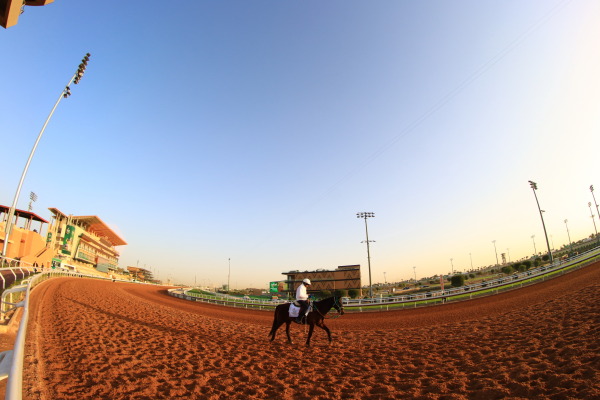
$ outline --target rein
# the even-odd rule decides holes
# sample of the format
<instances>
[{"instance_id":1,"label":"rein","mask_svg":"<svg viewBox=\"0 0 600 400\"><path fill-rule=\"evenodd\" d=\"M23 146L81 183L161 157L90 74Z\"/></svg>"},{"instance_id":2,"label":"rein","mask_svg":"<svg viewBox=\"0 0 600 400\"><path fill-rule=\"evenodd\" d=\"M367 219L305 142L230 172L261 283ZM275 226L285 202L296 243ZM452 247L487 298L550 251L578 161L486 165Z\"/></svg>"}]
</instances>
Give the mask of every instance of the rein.
<instances>
[{"instance_id":1,"label":"rein","mask_svg":"<svg viewBox=\"0 0 600 400\"><path fill-rule=\"evenodd\" d=\"M334 303L332 307L330 309L326 314L324 314L313 304L313 310L314 310L324 319L333 319L337 318L341 316L340 311L336 309L337 313L334 315L328 317L329 313L330 313L331 309L335 309L336 304L340 309L343 308L338 302L337 298L333 296Z\"/></svg>"}]
</instances>

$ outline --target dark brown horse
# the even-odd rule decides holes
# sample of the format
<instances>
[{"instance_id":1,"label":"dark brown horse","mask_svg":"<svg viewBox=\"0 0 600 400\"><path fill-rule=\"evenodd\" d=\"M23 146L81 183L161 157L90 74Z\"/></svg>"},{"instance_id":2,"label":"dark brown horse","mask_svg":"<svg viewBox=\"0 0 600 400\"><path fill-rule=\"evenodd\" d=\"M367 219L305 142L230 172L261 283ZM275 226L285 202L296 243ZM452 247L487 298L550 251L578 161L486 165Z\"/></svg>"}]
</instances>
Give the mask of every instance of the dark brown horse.
<instances>
[{"instance_id":1,"label":"dark brown horse","mask_svg":"<svg viewBox=\"0 0 600 400\"><path fill-rule=\"evenodd\" d=\"M310 347L310 341L315 325L326 331L330 344L332 341L331 332L324 322L325 317L332 307L337 311L339 315L343 315L344 312L340 297L330 297L323 300L313 302L311 310L305 318L305 323L309 325L309 331L306 345ZM275 309L274 322L271 330L269 334L271 342L275 339L276 332L284 322L286 325L286 331L289 343L293 344L290 334L290 324L295 318L289 316L289 310L291 303L279 304Z\"/></svg>"}]
</instances>

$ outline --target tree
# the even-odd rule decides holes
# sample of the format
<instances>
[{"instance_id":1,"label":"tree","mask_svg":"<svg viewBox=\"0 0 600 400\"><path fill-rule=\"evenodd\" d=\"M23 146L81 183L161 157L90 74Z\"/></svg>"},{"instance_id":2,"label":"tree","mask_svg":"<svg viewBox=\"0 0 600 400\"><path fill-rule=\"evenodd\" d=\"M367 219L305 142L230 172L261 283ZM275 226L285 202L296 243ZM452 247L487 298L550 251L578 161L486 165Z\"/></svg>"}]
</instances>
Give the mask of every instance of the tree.
<instances>
[{"instance_id":1,"label":"tree","mask_svg":"<svg viewBox=\"0 0 600 400\"><path fill-rule=\"evenodd\" d=\"M343 289L336 289L335 291L334 289L333 295L337 297L346 297L348 292L347 290Z\"/></svg>"},{"instance_id":2,"label":"tree","mask_svg":"<svg viewBox=\"0 0 600 400\"><path fill-rule=\"evenodd\" d=\"M465 277L462 275L453 275L450 280L452 288L453 287L459 287L463 286L465 281Z\"/></svg>"},{"instance_id":3,"label":"tree","mask_svg":"<svg viewBox=\"0 0 600 400\"><path fill-rule=\"evenodd\" d=\"M501 272L507 275L508 275L514 272L514 270L512 266L506 265L508 266L504 266L501 268Z\"/></svg>"},{"instance_id":4,"label":"tree","mask_svg":"<svg viewBox=\"0 0 600 400\"><path fill-rule=\"evenodd\" d=\"M358 298L360 294L360 290L358 289L350 289L348 292L350 298L354 299Z\"/></svg>"}]
</instances>

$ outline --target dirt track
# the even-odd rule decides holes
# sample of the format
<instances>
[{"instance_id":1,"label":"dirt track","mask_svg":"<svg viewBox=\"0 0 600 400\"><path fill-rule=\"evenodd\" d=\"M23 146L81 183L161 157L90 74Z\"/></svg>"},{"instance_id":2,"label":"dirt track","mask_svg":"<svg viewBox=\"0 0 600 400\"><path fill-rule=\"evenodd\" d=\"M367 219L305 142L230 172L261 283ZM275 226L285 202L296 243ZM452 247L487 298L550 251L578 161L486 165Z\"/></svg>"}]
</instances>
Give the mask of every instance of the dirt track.
<instances>
[{"instance_id":1,"label":"dirt track","mask_svg":"<svg viewBox=\"0 0 600 400\"><path fill-rule=\"evenodd\" d=\"M333 332L334 344L329 346L325 333L317 328L310 349L304 346L305 328L294 324L291 331L296 345L287 345L283 327L274 343L266 339L272 323L272 313L224 308L168 297L164 288L73 278L53 279L33 290L24 375L24 399L35 399L307 399L600 399L600 268L598 264L559 278L527 288L482 299L428 308L383 313L349 314L326 322Z\"/></svg>"}]
</instances>

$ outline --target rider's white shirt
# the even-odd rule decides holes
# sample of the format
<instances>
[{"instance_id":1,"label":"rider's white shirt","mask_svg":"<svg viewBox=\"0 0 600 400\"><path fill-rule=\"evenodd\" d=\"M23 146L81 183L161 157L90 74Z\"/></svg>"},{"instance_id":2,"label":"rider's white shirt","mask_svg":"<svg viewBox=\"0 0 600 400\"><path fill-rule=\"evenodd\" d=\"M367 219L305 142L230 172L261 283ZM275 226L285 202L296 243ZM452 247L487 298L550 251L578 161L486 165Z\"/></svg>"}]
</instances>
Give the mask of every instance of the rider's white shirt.
<instances>
[{"instance_id":1,"label":"rider's white shirt","mask_svg":"<svg viewBox=\"0 0 600 400\"><path fill-rule=\"evenodd\" d=\"M304 284L300 284L296 291L296 300L307 300L308 298L306 287Z\"/></svg>"}]
</instances>

